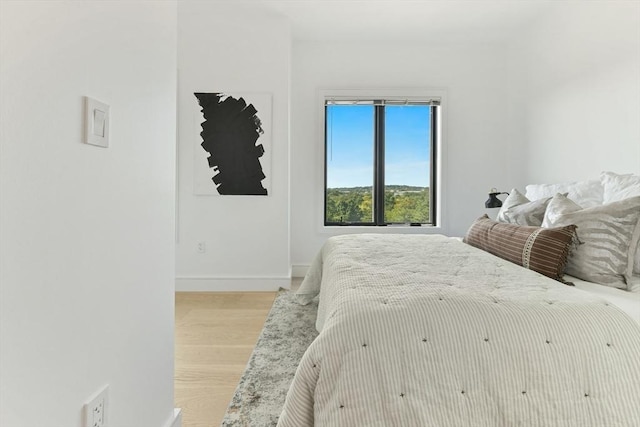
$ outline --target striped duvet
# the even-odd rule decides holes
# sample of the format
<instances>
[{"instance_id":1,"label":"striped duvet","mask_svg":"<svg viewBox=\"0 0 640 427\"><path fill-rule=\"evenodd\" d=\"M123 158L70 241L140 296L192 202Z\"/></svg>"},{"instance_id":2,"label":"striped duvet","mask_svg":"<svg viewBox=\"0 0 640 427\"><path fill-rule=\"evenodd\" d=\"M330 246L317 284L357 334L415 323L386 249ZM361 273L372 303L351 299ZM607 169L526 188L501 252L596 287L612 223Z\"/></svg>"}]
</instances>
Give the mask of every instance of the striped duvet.
<instances>
[{"instance_id":1,"label":"striped duvet","mask_svg":"<svg viewBox=\"0 0 640 427\"><path fill-rule=\"evenodd\" d=\"M445 236L361 235L331 237L320 251L297 295L303 303L320 294L317 328L321 333L303 356L288 394L278 425L282 427L334 426L640 426L640 326L619 309L598 298Z\"/></svg>"}]
</instances>

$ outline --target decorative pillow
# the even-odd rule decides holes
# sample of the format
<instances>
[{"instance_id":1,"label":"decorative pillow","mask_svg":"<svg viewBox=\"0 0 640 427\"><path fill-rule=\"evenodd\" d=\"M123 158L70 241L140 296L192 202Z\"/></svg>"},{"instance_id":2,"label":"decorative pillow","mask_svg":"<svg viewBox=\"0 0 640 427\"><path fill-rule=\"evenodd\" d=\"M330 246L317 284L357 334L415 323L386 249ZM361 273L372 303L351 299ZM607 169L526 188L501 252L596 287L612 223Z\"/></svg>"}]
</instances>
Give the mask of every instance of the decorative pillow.
<instances>
[{"instance_id":1,"label":"decorative pillow","mask_svg":"<svg viewBox=\"0 0 640 427\"><path fill-rule=\"evenodd\" d=\"M589 207L602 205L603 201L603 187L600 179L592 180L576 182L569 182L557 184L545 184L527 185L525 196L530 200L536 200L553 196L558 193L568 193L568 197L583 207Z\"/></svg>"},{"instance_id":2,"label":"decorative pillow","mask_svg":"<svg viewBox=\"0 0 640 427\"><path fill-rule=\"evenodd\" d=\"M640 277L636 276L632 276L631 280L627 285L627 290L631 292L638 293L640 293Z\"/></svg>"},{"instance_id":3,"label":"decorative pillow","mask_svg":"<svg viewBox=\"0 0 640 427\"><path fill-rule=\"evenodd\" d=\"M603 188L603 203L606 204L636 196L640 196L640 176L631 174L621 175L610 172L601 172L601 181Z\"/></svg>"},{"instance_id":4,"label":"decorative pillow","mask_svg":"<svg viewBox=\"0 0 640 427\"><path fill-rule=\"evenodd\" d=\"M531 201L514 188L507 197L499 211L497 217L497 221L500 222L532 226L540 226L544 217L547 205L552 197Z\"/></svg>"},{"instance_id":5,"label":"decorative pillow","mask_svg":"<svg viewBox=\"0 0 640 427\"><path fill-rule=\"evenodd\" d=\"M611 172L601 172L601 180L604 190L604 203L608 203L625 199L631 197L640 196L640 176L638 175L628 174L622 175ZM640 241L638 247L636 248L634 265L633 270L633 275L640 276ZM640 282L640 277L635 281Z\"/></svg>"},{"instance_id":6,"label":"decorative pillow","mask_svg":"<svg viewBox=\"0 0 640 427\"><path fill-rule=\"evenodd\" d=\"M584 209L561 194L556 194L549 203L542 226L547 227L555 227L573 224L577 226L576 233L578 244L568 260L566 273L585 280L624 289L632 274L634 254L640 238L640 197L635 197L604 205Z\"/></svg>"},{"instance_id":7,"label":"decorative pillow","mask_svg":"<svg viewBox=\"0 0 640 427\"><path fill-rule=\"evenodd\" d=\"M563 281L562 278L574 235L576 226L571 225L555 228L543 228L532 226L523 226L512 224L499 223L490 219L485 215L473 223L464 238L464 242L519 265L532 270L559 281Z\"/></svg>"}]
</instances>

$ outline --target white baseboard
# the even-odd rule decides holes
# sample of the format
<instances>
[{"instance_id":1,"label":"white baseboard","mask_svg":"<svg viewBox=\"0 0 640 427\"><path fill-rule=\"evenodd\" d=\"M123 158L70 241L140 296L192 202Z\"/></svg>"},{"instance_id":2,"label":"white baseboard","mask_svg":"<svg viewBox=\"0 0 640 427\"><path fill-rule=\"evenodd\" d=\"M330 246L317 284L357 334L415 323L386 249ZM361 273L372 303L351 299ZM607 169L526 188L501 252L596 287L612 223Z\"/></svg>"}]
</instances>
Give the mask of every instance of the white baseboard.
<instances>
[{"instance_id":1,"label":"white baseboard","mask_svg":"<svg viewBox=\"0 0 640 427\"><path fill-rule=\"evenodd\" d=\"M210 291L214 292L235 291L275 291L281 288L290 289L291 285L291 277L177 277L175 280L175 291L187 292Z\"/></svg>"},{"instance_id":2,"label":"white baseboard","mask_svg":"<svg viewBox=\"0 0 640 427\"><path fill-rule=\"evenodd\" d=\"M308 270L310 267L310 265L292 265L291 268L291 273L292 277L299 278L303 278L306 274Z\"/></svg>"},{"instance_id":3,"label":"white baseboard","mask_svg":"<svg viewBox=\"0 0 640 427\"><path fill-rule=\"evenodd\" d=\"M165 424L164 427L182 427L182 412L180 408L174 408L173 415Z\"/></svg>"}]
</instances>

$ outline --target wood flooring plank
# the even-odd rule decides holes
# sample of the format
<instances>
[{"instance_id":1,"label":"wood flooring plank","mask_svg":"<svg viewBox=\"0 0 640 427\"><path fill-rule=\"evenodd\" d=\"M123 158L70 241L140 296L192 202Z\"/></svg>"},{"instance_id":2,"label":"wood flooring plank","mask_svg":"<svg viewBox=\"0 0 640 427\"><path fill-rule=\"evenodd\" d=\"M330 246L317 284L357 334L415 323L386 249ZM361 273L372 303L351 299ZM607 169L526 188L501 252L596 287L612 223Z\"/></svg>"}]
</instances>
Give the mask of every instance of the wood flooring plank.
<instances>
[{"instance_id":1,"label":"wood flooring plank","mask_svg":"<svg viewBox=\"0 0 640 427\"><path fill-rule=\"evenodd\" d=\"M193 393L190 389L185 390L177 388L177 393L185 397L176 398L176 405L182 408L183 414L183 427L198 427L202 426L211 427L220 425L225 412L231 397L235 390L235 385L232 387L203 387L198 394Z\"/></svg>"},{"instance_id":2,"label":"wood flooring plank","mask_svg":"<svg viewBox=\"0 0 640 427\"><path fill-rule=\"evenodd\" d=\"M180 352L176 352L176 365L189 365L193 366L218 364L219 365L240 365L244 360L248 360L254 348L254 345L184 345Z\"/></svg>"},{"instance_id":3,"label":"wood flooring plank","mask_svg":"<svg viewBox=\"0 0 640 427\"><path fill-rule=\"evenodd\" d=\"M175 406L183 409L183 427L204 427L219 426L241 376L245 368L276 295L276 292L177 292L175 299Z\"/></svg>"}]
</instances>

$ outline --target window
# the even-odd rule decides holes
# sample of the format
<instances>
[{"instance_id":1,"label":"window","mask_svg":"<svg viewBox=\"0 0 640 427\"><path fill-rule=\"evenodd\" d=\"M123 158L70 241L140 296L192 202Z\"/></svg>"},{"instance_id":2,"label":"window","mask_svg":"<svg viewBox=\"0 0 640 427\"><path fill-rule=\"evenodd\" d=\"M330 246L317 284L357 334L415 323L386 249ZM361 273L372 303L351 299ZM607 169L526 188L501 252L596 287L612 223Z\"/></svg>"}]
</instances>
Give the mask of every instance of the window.
<instances>
[{"instance_id":1,"label":"window","mask_svg":"<svg viewBox=\"0 0 640 427\"><path fill-rule=\"evenodd\" d=\"M440 103L438 99L410 100L384 99L325 99L325 195L324 224L329 226L336 225L366 225L383 226L396 224L415 225L435 225L437 132Z\"/></svg>"}]
</instances>

